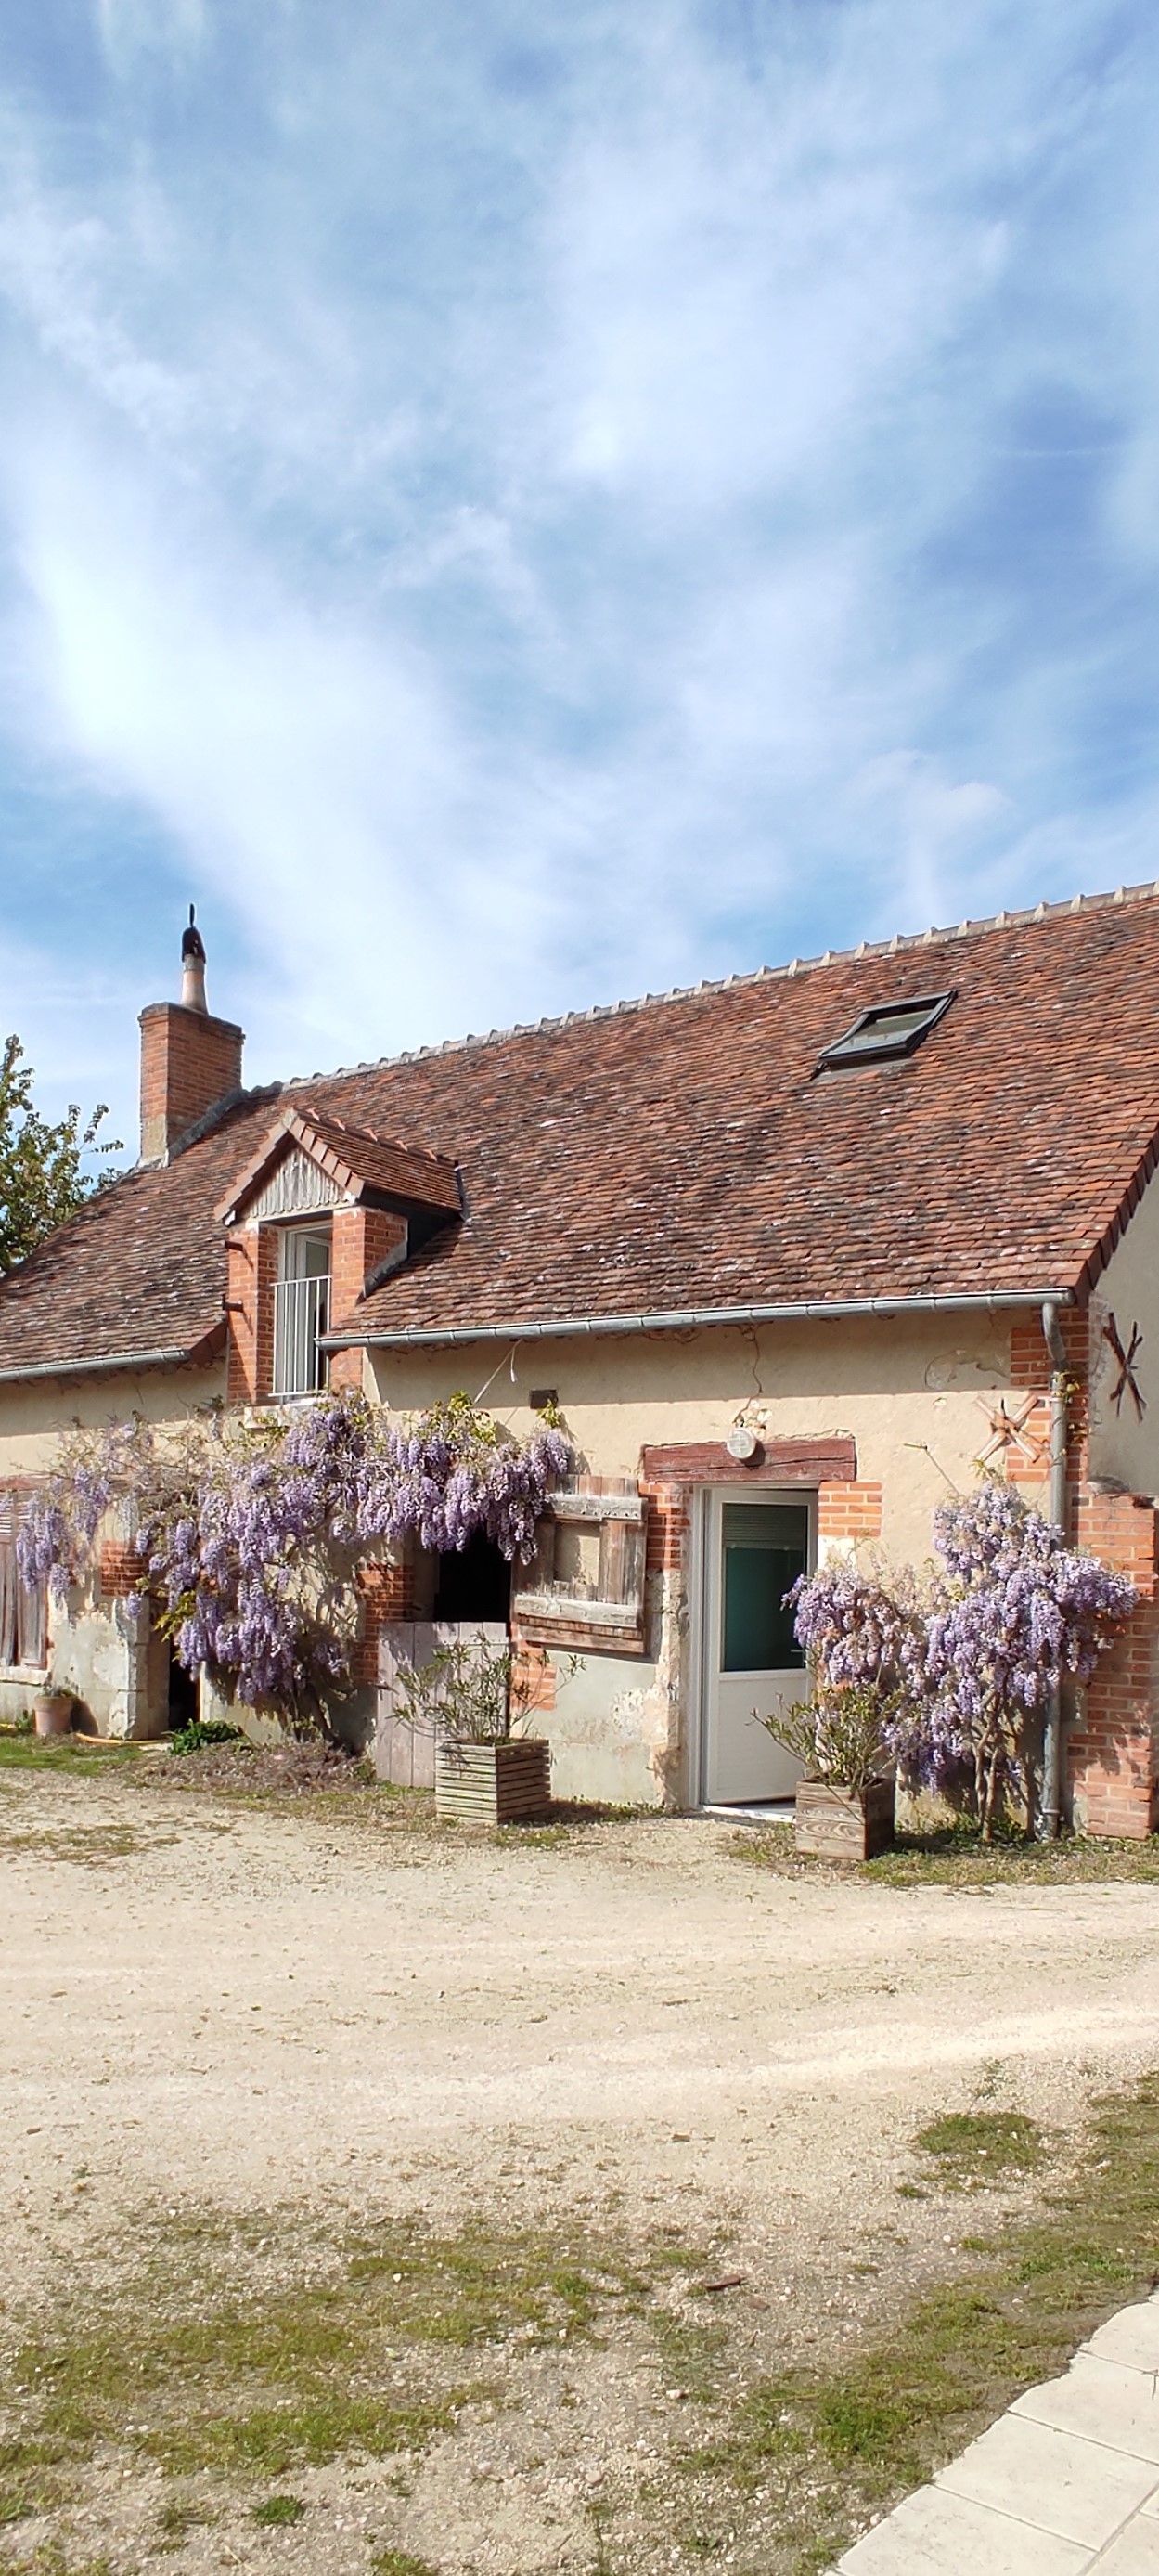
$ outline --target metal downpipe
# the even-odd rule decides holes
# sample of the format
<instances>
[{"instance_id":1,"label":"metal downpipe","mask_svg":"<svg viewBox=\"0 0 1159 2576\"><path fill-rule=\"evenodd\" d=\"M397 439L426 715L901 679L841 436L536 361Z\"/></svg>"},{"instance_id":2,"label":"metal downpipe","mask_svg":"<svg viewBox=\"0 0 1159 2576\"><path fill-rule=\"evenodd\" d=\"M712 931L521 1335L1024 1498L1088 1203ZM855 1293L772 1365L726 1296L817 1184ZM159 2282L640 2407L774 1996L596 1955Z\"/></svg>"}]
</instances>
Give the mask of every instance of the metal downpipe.
<instances>
[{"instance_id":1,"label":"metal downpipe","mask_svg":"<svg viewBox=\"0 0 1159 2576\"><path fill-rule=\"evenodd\" d=\"M1067 1356L1055 1302L1045 1300L1042 1307L1042 1330L1052 1364L1049 1398L1049 1518L1066 1533L1067 1524ZM1060 1687L1056 1685L1050 1694L1044 1722L1042 1776L1039 1835L1044 1841L1058 1837L1062 1822L1063 1758L1063 1718Z\"/></svg>"}]
</instances>

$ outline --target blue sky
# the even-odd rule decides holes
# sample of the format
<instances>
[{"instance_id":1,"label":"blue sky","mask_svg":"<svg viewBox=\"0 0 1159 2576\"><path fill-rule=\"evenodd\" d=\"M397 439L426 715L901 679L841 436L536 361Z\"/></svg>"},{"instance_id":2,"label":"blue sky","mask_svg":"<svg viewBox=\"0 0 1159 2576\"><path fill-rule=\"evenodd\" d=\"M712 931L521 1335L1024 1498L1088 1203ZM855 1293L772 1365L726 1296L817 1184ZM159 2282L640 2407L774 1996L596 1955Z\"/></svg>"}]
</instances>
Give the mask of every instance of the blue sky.
<instances>
[{"instance_id":1,"label":"blue sky","mask_svg":"<svg viewBox=\"0 0 1159 2576\"><path fill-rule=\"evenodd\" d=\"M1159 194L1159 19L1138 0L712 0L6 0L0 37L0 1022L24 1034L50 1100L105 1093L131 1133L137 1008L172 991L184 902L195 896L210 953L211 1003L246 1023L253 1078L340 1062L997 908L1159 874Z\"/></svg>"}]
</instances>

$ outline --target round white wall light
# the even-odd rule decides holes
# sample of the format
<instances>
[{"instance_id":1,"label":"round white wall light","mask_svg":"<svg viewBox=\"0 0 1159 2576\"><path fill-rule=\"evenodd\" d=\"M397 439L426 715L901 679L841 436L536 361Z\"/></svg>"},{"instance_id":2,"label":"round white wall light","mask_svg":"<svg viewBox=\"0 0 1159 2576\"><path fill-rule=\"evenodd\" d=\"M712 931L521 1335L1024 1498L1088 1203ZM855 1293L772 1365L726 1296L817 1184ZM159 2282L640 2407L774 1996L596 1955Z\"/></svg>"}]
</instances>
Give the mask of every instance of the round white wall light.
<instances>
[{"instance_id":1,"label":"round white wall light","mask_svg":"<svg viewBox=\"0 0 1159 2576\"><path fill-rule=\"evenodd\" d=\"M759 1445L757 1435L746 1425L740 1424L733 1427L727 1437L725 1445L728 1455L737 1462L744 1463L751 1461L755 1456Z\"/></svg>"}]
</instances>

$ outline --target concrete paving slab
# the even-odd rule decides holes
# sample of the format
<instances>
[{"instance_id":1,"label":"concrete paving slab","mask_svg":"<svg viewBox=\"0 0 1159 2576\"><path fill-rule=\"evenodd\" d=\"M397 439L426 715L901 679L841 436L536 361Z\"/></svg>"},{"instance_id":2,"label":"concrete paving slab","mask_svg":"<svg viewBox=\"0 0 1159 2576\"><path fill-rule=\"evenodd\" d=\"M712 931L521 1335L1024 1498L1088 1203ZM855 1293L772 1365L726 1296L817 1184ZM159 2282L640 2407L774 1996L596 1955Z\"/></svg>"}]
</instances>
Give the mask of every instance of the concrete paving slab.
<instances>
[{"instance_id":1,"label":"concrete paving slab","mask_svg":"<svg viewBox=\"0 0 1159 2576\"><path fill-rule=\"evenodd\" d=\"M1091 2564L1091 2576L1159 2576L1159 2525L1152 2519L1135 2517L1130 2524Z\"/></svg>"},{"instance_id":2,"label":"concrete paving slab","mask_svg":"<svg viewBox=\"0 0 1159 2576\"><path fill-rule=\"evenodd\" d=\"M1007 2414L940 2473L935 2483L949 2492L1034 2524L1049 2533L1098 2549L1106 2543L1155 2488L1155 2464L1022 2417Z\"/></svg>"},{"instance_id":3,"label":"concrete paving slab","mask_svg":"<svg viewBox=\"0 0 1159 2576\"><path fill-rule=\"evenodd\" d=\"M1153 2516L1159 2519L1159 2485L1157 2485L1140 2509L1145 2516Z\"/></svg>"},{"instance_id":4,"label":"concrete paving slab","mask_svg":"<svg viewBox=\"0 0 1159 2576\"><path fill-rule=\"evenodd\" d=\"M1038 2386L1019 2398L1010 2412L1015 2417L1024 2417L1159 2465L1159 2383L1135 2369L1123 2367L1081 2352L1063 2378Z\"/></svg>"},{"instance_id":5,"label":"concrete paving slab","mask_svg":"<svg viewBox=\"0 0 1159 2576\"><path fill-rule=\"evenodd\" d=\"M1159 2295L1123 2310L1097 2331L1084 2349L1094 2356L1122 2366L1159 2373Z\"/></svg>"},{"instance_id":6,"label":"concrete paving slab","mask_svg":"<svg viewBox=\"0 0 1159 2576\"><path fill-rule=\"evenodd\" d=\"M840 2559L838 2576L966 2576L1057 2576L1083 2576L1092 2565L1089 2548L1045 2532L932 2485L916 2492ZM1121 2576L1134 2576L1134 2571L1121 2571Z\"/></svg>"}]
</instances>

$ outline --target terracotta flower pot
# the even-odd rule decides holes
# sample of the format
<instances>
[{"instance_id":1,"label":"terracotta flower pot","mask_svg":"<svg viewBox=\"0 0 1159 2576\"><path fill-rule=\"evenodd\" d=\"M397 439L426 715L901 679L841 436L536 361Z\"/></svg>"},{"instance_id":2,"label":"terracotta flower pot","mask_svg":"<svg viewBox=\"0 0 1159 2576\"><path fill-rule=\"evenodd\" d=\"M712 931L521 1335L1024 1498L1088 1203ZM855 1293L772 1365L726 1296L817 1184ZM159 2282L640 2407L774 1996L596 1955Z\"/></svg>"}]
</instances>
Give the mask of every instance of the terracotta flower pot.
<instances>
[{"instance_id":1,"label":"terracotta flower pot","mask_svg":"<svg viewBox=\"0 0 1159 2576\"><path fill-rule=\"evenodd\" d=\"M870 1859L894 1841L895 1784L892 1779L872 1780L861 1795L824 1782L802 1779L797 1786L795 1816L796 1847L800 1852L823 1858L858 1862Z\"/></svg>"},{"instance_id":2,"label":"terracotta flower pot","mask_svg":"<svg viewBox=\"0 0 1159 2576\"><path fill-rule=\"evenodd\" d=\"M436 1812L439 1816L492 1826L544 1816L550 1803L550 1748L546 1740L519 1737L483 1743L449 1738L437 1744L435 1758Z\"/></svg>"},{"instance_id":3,"label":"terracotta flower pot","mask_svg":"<svg viewBox=\"0 0 1159 2576\"><path fill-rule=\"evenodd\" d=\"M46 1690L36 1696L34 1703L34 1720L36 1736L46 1738L66 1735L70 1732L73 1708L73 1695L63 1691Z\"/></svg>"}]
</instances>

